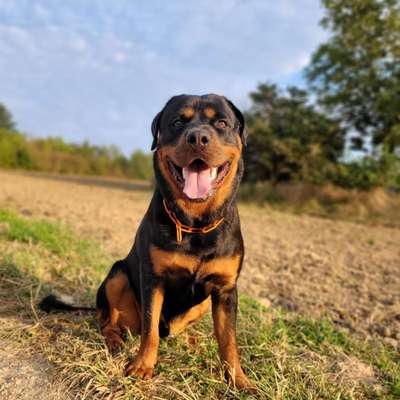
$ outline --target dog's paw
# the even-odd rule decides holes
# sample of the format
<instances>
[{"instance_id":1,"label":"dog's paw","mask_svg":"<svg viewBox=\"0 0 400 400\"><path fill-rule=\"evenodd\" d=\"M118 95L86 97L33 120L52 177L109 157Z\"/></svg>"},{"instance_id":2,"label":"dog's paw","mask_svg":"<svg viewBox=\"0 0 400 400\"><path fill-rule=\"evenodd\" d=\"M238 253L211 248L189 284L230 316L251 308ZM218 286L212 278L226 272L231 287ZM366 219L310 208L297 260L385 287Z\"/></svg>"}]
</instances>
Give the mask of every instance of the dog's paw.
<instances>
[{"instance_id":1,"label":"dog's paw","mask_svg":"<svg viewBox=\"0 0 400 400\"><path fill-rule=\"evenodd\" d=\"M114 354L120 351L124 344L124 341L119 334L115 333L108 332L105 336L105 340L108 350L111 354Z\"/></svg>"},{"instance_id":2,"label":"dog's paw","mask_svg":"<svg viewBox=\"0 0 400 400\"><path fill-rule=\"evenodd\" d=\"M244 374L240 375L237 375L235 378L233 383L236 388L240 390L244 390L250 393L254 394L258 392L257 388L254 383L247 378Z\"/></svg>"},{"instance_id":3,"label":"dog's paw","mask_svg":"<svg viewBox=\"0 0 400 400\"><path fill-rule=\"evenodd\" d=\"M151 379L153 375L154 365L153 365L146 360L139 356L138 357L127 365L126 370L126 376L133 376L138 377L144 379Z\"/></svg>"},{"instance_id":4,"label":"dog's paw","mask_svg":"<svg viewBox=\"0 0 400 400\"><path fill-rule=\"evenodd\" d=\"M237 372L233 377L232 372L234 371L226 371L225 376L229 384L235 388L239 390L243 390L248 392L252 394L254 394L258 393L258 389L257 388L253 382L247 378L243 371Z\"/></svg>"}]
</instances>

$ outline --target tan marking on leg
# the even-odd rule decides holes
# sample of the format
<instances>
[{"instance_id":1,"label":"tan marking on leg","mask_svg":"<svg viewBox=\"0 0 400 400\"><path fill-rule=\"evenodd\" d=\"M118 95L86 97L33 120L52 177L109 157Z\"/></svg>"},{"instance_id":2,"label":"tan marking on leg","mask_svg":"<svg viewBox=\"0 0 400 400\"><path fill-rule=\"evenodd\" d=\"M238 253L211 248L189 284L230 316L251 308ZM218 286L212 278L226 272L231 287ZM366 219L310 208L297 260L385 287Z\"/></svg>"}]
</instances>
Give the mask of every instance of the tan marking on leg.
<instances>
[{"instance_id":1,"label":"tan marking on leg","mask_svg":"<svg viewBox=\"0 0 400 400\"><path fill-rule=\"evenodd\" d=\"M105 292L109 306L109 316L107 321L100 314L100 321L102 328L102 332L105 337L106 342L109 349L113 350L121 346L123 343L122 335L123 331L128 329L134 334L139 334L141 329L140 308L133 291L129 284L128 278L125 273L120 272L106 282Z\"/></svg>"},{"instance_id":2,"label":"tan marking on leg","mask_svg":"<svg viewBox=\"0 0 400 400\"><path fill-rule=\"evenodd\" d=\"M133 362L129 363L126 370L127 375L134 375L146 379L150 379L153 374L153 370L157 360L159 341L159 325L162 306L164 298L164 290L160 287L156 287L153 291L151 301L150 310L143 310L142 325L143 326L142 330L140 347L138 353ZM145 318L150 318L149 322L145 322ZM145 315L146 311L149 314ZM146 330L147 323L148 326Z\"/></svg>"},{"instance_id":3,"label":"tan marking on leg","mask_svg":"<svg viewBox=\"0 0 400 400\"><path fill-rule=\"evenodd\" d=\"M208 310L210 306L211 302L211 297L208 297L207 299L195 306L189 309L186 313L179 316L173 319L169 324L170 334L175 335L180 333L190 324L194 322L204 315Z\"/></svg>"},{"instance_id":4,"label":"tan marking on leg","mask_svg":"<svg viewBox=\"0 0 400 400\"><path fill-rule=\"evenodd\" d=\"M219 346L221 354L222 359L232 368L237 370L240 365L239 356L237 351L236 338L233 329L227 320L228 318L223 306L219 304L213 307L212 312L214 323L214 330Z\"/></svg>"},{"instance_id":5,"label":"tan marking on leg","mask_svg":"<svg viewBox=\"0 0 400 400\"><path fill-rule=\"evenodd\" d=\"M225 365L224 366L229 379L233 384L235 386L240 389L245 389L254 390L254 386L245 375L241 367L239 355L237 347L235 327L233 325L231 316L227 314L226 307L224 304L219 303L215 304L213 302L212 312L214 327L214 332L218 343L221 359Z\"/></svg>"}]
</instances>

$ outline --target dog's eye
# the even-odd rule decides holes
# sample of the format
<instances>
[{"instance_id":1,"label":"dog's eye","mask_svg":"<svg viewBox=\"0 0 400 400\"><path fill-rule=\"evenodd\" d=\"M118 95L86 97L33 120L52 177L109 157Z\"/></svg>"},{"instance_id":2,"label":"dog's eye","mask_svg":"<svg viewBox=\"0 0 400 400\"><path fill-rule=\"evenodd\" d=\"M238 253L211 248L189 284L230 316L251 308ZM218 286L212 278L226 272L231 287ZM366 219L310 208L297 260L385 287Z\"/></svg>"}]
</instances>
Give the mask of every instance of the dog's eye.
<instances>
[{"instance_id":1,"label":"dog's eye","mask_svg":"<svg viewBox=\"0 0 400 400\"><path fill-rule=\"evenodd\" d=\"M181 119L177 119L173 121L172 124L175 127L180 127L184 125L183 121Z\"/></svg>"},{"instance_id":2,"label":"dog's eye","mask_svg":"<svg viewBox=\"0 0 400 400\"><path fill-rule=\"evenodd\" d=\"M224 120L220 120L216 121L216 126L221 129L225 129L228 125L226 121Z\"/></svg>"}]
</instances>

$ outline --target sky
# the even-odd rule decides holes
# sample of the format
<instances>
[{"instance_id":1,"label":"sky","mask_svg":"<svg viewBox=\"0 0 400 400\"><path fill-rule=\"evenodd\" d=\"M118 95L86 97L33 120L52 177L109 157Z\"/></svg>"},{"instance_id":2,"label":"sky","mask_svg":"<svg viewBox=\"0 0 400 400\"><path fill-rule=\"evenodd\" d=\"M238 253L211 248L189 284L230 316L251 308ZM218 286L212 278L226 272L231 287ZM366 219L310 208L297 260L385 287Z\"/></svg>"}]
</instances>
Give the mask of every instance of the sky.
<instances>
[{"instance_id":1,"label":"sky","mask_svg":"<svg viewBox=\"0 0 400 400\"><path fill-rule=\"evenodd\" d=\"M162 0L0 0L0 101L13 113L18 129L32 136L61 136L69 142L80 142L87 140L96 145L116 144L126 155L137 149L149 150L151 142L150 124L153 118L171 96L178 94L223 94L244 110L250 105L248 94L262 82L273 82L283 87L293 84L304 86L303 70L317 46L327 38L319 24L323 11L318 0L204 0L198 1Z\"/></svg>"}]
</instances>

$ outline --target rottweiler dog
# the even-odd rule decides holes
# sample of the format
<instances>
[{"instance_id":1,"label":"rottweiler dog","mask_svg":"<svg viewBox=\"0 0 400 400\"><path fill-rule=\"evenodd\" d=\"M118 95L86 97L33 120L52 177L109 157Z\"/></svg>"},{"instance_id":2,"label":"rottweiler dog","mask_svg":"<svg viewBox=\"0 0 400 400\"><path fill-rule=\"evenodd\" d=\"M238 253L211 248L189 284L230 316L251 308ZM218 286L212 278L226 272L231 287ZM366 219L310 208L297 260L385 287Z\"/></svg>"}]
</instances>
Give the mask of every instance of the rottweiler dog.
<instances>
[{"instance_id":1,"label":"rottweiler dog","mask_svg":"<svg viewBox=\"0 0 400 400\"><path fill-rule=\"evenodd\" d=\"M138 229L133 246L127 257L115 263L97 292L97 309L102 332L108 347L112 351L123 344L123 334L126 329L141 336L140 348L134 360L128 364L126 374L151 379L157 358L160 337L177 334L206 313L211 304L215 335L228 380L238 388L253 388L252 384L245 375L240 365L235 331L237 308L237 281L243 264L244 248L235 198L243 172L242 148L246 143L246 133L243 115L232 102L221 96L210 94L201 96L183 95L172 97L154 119L151 127L153 138L152 149L156 186L150 205Z\"/></svg>"},{"instance_id":2,"label":"rottweiler dog","mask_svg":"<svg viewBox=\"0 0 400 400\"><path fill-rule=\"evenodd\" d=\"M242 147L246 144L246 133L243 115L232 102L219 95L209 94L204 96L182 95L172 97L154 119L151 128L153 137L152 150L156 185L150 205L138 229L133 246L126 258L115 263L98 290L97 297L97 310L102 332L109 350L113 351L123 345L124 332L128 330L141 336L140 348L134 360L127 365L126 374L147 379L151 378L157 358L160 337L177 334L205 314L211 305L215 334L228 380L237 388L255 389L241 368L236 340L237 282L243 264L244 248L235 196L243 173Z\"/></svg>"}]
</instances>

